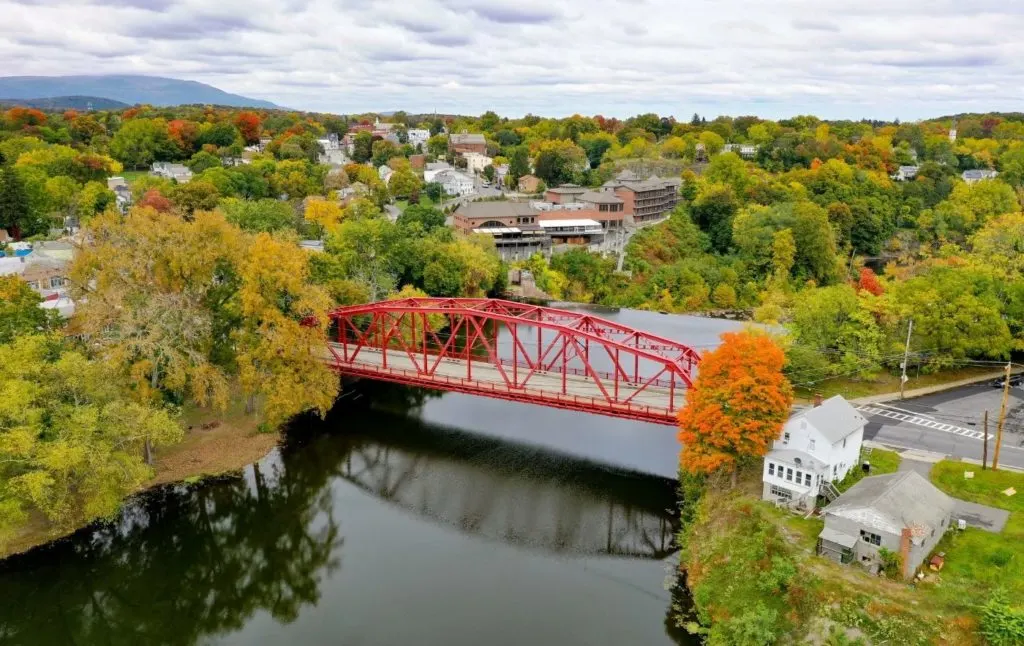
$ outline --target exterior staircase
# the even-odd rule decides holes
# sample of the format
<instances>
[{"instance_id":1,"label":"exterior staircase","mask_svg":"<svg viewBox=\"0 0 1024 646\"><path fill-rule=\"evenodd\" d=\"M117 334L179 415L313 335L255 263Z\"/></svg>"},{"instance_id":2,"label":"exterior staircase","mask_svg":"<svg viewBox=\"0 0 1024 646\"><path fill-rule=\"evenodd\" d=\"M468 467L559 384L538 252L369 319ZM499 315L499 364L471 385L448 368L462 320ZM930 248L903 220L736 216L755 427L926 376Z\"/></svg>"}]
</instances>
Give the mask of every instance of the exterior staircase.
<instances>
[{"instance_id":1,"label":"exterior staircase","mask_svg":"<svg viewBox=\"0 0 1024 646\"><path fill-rule=\"evenodd\" d=\"M819 492L825 499L829 503L839 497L840 493L832 482L823 482L819 488Z\"/></svg>"}]
</instances>

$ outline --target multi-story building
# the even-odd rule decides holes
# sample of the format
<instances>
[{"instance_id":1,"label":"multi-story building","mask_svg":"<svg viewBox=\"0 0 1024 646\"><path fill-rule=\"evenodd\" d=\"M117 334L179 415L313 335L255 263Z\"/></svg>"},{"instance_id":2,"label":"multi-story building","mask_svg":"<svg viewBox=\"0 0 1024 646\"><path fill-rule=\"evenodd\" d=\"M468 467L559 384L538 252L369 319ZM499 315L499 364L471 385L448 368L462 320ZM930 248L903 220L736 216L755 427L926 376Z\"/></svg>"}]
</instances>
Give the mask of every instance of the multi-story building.
<instances>
[{"instance_id":1,"label":"multi-story building","mask_svg":"<svg viewBox=\"0 0 1024 646\"><path fill-rule=\"evenodd\" d=\"M653 175L647 179L642 179L634 173L627 170L619 174L615 179L605 182L603 189L612 191L622 200L625 215L632 218L634 224L641 225L660 220L668 215L675 207L679 200L679 189L682 182L677 178L663 178Z\"/></svg>"},{"instance_id":2,"label":"multi-story building","mask_svg":"<svg viewBox=\"0 0 1024 646\"><path fill-rule=\"evenodd\" d=\"M551 247L551 237L537 222L538 215L528 203L509 201L494 201L492 202L472 202L460 205L453 214L453 225L456 230L466 235L475 233L493 236L499 254L506 260L514 260L526 258L538 252L545 252Z\"/></svg>"},{"instance_id":3,"label":"multi-story building","mask_svg":"<svg viewBox=\"0 0 1024 646\"><path fill-rule=\"evenodd\" d=\"M449 152L456 155L459 154L473 152L481 154L486 154L486 141L483 134L475 133L454 133L449 136Z\"/></svg>"}]
</instances>

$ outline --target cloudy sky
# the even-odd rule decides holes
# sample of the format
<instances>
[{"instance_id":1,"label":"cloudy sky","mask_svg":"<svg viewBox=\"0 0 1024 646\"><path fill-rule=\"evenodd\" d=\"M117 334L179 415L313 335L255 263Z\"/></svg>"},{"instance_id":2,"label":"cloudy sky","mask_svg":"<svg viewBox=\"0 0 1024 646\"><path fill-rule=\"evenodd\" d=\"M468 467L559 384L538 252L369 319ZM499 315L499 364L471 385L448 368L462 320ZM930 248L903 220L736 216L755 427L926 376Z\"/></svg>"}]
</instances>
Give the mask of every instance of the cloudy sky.
<instances>
[{"instance_id":1,"label":"cloudy sky","mask_svg":"<svg viewBox=\"0 0 1024 646\"><path fill-rule=\"evenodd\" d=\"M693 114L755 114L774 118L806 113L837 118L870 117L912 119L964 111L1024 109L1024 0L358 0L0 0L0 75L135 73L190 79L290 107L339 113L398 110L478 114L489 108L511 117L530 112L558 117L576 113L621 116L651 111L687 118Z\"/></svg>"}]
</instances>

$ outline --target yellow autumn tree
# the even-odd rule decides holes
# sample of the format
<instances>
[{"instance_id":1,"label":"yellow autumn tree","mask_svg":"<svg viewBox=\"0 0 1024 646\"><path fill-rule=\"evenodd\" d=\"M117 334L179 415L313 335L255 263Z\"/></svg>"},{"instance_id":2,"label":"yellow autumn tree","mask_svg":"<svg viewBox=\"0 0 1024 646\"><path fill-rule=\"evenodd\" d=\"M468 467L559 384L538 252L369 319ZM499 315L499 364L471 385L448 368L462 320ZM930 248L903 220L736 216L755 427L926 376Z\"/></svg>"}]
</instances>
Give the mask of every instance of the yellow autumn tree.
<instances>
[{"instance_id":1,"label":"yellow autumn tree","mask_svg":"<svg viewBox=\"0 0 1024 646\"><path fill-rule=\"evenodd\" d=\"M240 382L248 398L247 410L254 412L261 406L265 425L273 427L302 411L313 409L324 415L331 407L339 389L339 379L323 360L329 298L325 291L309 282L308 255L291 241L262 232L251 238L243 260L239 264L240 286L238 292L242 326L235 334Z\"/></svg>"},{"instance_id":2,"label":"yellow autumn tree","mask_svg":"<svg viewBox=\"0 0 1024 646\"><path fill-rule=\"evenodd\" d=\"M318 231L318 237L322 239L326 234L335 231L341 222L343 214L342 209L338 202L318 197L312 197L307 199L304 216L305 220L315 225Z\"/></svg>"},{"instance_id":3,"label":"yellow autumn tree","mask_svg":"<svg viewBox=\"0 0 1024 646\"><path fill-rule=\"evenodd\" d=\"M226 280L242 249L242 234L218 213L200 211L187 221L175 215L144 207L133 209L126 217L112 211L97 216L86 230L85 240L69 271L78 307L72 323L72 330L87 337L94 352L124 376L138 402L161 403L165 392L185 397L202 406L227 407L229 382L223 369L210 359L217 342L215 321L218 313L209 296ZM151 461L149 440L143 443L147 462Z\"/></svg>"}]
</instances>

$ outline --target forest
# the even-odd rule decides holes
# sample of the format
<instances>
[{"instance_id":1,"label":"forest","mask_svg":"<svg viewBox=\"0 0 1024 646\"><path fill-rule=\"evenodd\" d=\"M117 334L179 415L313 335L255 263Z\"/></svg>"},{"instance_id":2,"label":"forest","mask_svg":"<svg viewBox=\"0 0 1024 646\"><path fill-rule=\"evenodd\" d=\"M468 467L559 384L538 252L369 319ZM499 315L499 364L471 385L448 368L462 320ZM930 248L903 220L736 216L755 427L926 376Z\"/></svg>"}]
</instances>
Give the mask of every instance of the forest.
<instances>
[{"instance_id":1,"label":"forest","mask_svg":"<svg viewBox=\"0 0 1024 646\"><path fill-rule=\"evenodd\" d=\"M552 298L671 312L733 311L786 329L786 372L795 386L890 369L900 361L909 321L913 320L913 357L926 371L1006 359L1021 347L1024 318L1024 220L1020 203L1024 181L1024 114L956 115L916 123L828 121L809 116L773 121L750 116L681 120L649 114L623 119L579 116L565 118L435 115L337 115L200 106L134 107L122 110L48 112L15 106L0 115L0 225L15 241L53 238L70 225L80 228L68 279L79 311L67 322L39 308L39 296L16 278L0 278L0 355L11 368L0 379L0 543L35 513L64 528L116 513L121 500L151 477L151 451L182 438L181 409L191 406L221 408L236 396L267 431L301 410L330 408L338 383L308 353L321 331L305 324L335 305L416 293L444 296L504 294L507 271L488 236L461 237L445 225L445 208L435 186L424 185L408 158L451 159L446 133L483 132L494 166L508 165L508 186L530 172L550 186L571 182L597 187L623 168L683 178L681 204L666 221L635 233L625 248L624 272L615 272L615 259L580 250L523 263ZM320 139L381 118L396 125L399 144L359 132L347 166L322 165ZM155 162L185 163L194 175L185 184L147 174ZM106 179L125 176L134 204L122 213ZM969 183L961 175L976 168L998 171L998 177ZM429 130L426 144L410 145L408 130ZM301 239L323 240L323 253L302 250ZM386 164L395 171L387 184L374 167ZM385 218L384 206L400 206L398 219ZM902 167L915 167L911 177L894 179Z\"/></svg>"}]
</instances>

